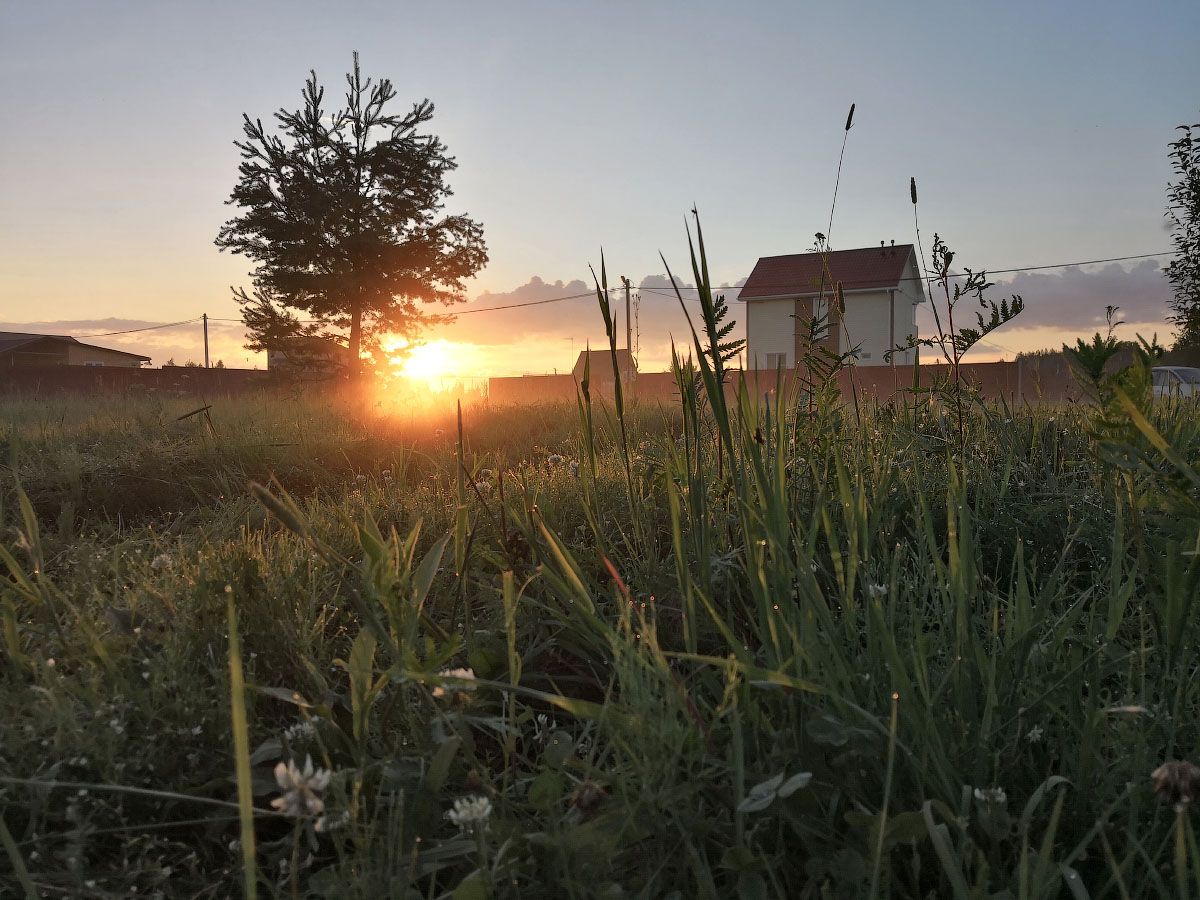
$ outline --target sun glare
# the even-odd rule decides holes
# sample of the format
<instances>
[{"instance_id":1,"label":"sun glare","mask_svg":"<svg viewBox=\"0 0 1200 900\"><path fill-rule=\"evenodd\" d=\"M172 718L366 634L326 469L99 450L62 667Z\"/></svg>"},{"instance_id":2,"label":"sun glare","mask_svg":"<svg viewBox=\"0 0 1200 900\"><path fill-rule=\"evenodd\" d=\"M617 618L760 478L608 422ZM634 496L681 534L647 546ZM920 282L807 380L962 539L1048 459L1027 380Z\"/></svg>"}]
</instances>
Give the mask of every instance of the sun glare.
<instances>
[{"instance_id":1,"label":"sun glare","mask_svg":"<svg viewBox=\"0 0 1200 900\"><path fill-rule=\"evenodd\" d=\"M470 347L442 339L438 339L409 348L400 343L389 350L396 355L390 356L395 369L401 375L411 380L422 382L433 388L441 389L455 382L471 377L470 364Z\"/></svg>"}]
</instances>

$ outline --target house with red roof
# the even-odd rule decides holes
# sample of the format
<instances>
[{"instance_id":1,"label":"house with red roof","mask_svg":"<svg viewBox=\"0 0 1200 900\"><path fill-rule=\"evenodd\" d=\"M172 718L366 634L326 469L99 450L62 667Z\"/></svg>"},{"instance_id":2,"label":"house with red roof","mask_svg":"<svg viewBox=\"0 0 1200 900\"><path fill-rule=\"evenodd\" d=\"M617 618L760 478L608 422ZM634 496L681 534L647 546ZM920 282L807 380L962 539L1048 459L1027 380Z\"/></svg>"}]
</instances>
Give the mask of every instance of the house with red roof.
<instances>
[{"instance_id":1,"label":"house with red roof","mask_svg":"<svg viewBox=\"0 0 1200 900\"><path fill-rule=\"evenodd\" d=\"M824 345L837 354L857 347L856 366L911 365L915 359L914 350L901 350L888 355L892 348L906 346L910 337L917 337L916 309L926 298L918 257L912 244L884 246L880 247L776 256L760 258L740 291L739 298L745 305L747 367L753 369L793 369L803 357L812 318L823 314L829 318ZM840 282L845 302L844 314L835 301L835 286Z\"/></svg>"}]
</instances>

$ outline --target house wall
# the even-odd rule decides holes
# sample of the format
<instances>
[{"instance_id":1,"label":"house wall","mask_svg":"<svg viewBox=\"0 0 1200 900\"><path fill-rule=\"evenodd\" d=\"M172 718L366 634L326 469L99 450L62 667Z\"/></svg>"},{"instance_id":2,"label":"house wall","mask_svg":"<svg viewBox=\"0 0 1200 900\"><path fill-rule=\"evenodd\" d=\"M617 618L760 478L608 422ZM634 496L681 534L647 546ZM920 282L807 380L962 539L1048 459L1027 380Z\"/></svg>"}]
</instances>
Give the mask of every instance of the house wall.
<instances>
[{"instance_id":1,"label":"house wall","mask_svg":"<svg viewBox=\"0 0 1200 900\"><path fill-rule=\"evenodd\" d=\"M872 366L888 364L885 355L890 346L891 324L891 305L888 290L875 292L847 293L845 297L846 309L844 319L845 336L848 340L846 348L859 346L858 366Z\"/></svg>"},{"instance_id":2,"label":"house wall","mask_svg":"<svg viewBox=\"0 0 1200 900\"><path fill-rule=\"evenodd\" d=\"M108 367L119 367L136 368L140 366L141 360L122 353L101 348L90 347L82 344L66 344L67 354L67 365L77 366L98 365Z\"/></svg>"},{"instance_id":3,"label":"house wall","mask_svg":"<svg viewBox=\"0 0 1200 900\"><path fill-rule=\"evenodd\" d=\"M919 304L927 302L927 289L914 251L909 258L905 272L896 290L896 344L901 345L907 343L907 336L920 337L916 319L916 312ZM914 351L895 354L896 365L912 365L915 361Z\"/></svg>"},{"instance_id":4,"label":"house wall","mask_svg":"<svg viewBox=\"0 0 1200 900\"><path fill-rule=\"evenodd\" d=\"M34 367L52 365L66 365L68 361L65 345L60 342L38 342L31 345L26 345L0 355L0 366L7 368Z\"/></svg>"},{"instance_id":5,"label":"house wall","mask_svg":"<svg viewBox=\"0 0 1200 900\"><path fill-rule=\"evenodd\" d=\"M746 302L747 334L747 357L750 368L765 369L769 368L766 354L771 353L786 353L785 369L796 365L796 327L797 301L793 299L777 300L756 300Z\"/></svg>"}]
</instances>

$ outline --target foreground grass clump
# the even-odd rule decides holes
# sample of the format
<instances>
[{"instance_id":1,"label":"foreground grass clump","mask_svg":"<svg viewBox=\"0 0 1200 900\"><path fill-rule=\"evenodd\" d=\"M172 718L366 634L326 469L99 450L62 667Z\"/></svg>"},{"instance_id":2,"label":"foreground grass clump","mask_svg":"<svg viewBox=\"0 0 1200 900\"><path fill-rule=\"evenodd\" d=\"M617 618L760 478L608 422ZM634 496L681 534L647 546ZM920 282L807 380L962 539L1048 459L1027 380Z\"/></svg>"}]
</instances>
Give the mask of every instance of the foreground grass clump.
<instances>
[{"instance_id":1,"label":"foreground grass clump","mask_svg":"<svg viewBox=\"0 0 1200 900\"><path fill-rule=\"evenodd\" d=\"M45 896L163 896L456 897L1169 897L1200 893L1193 804L1200 751L1198 488L1200 417L1194 407L1141 406L1124 421L1112 396L1096 409L1007 409L972 403L963 431L933 394L857 410L780 392L766 404L715 397L684 372L681 409L580 402L579 409L464 410L462 417L410 422L344 398L228 400L193 418L183 400L3 401L3 685L0 701L0 894Z\"/></svg>"}]
</instances>

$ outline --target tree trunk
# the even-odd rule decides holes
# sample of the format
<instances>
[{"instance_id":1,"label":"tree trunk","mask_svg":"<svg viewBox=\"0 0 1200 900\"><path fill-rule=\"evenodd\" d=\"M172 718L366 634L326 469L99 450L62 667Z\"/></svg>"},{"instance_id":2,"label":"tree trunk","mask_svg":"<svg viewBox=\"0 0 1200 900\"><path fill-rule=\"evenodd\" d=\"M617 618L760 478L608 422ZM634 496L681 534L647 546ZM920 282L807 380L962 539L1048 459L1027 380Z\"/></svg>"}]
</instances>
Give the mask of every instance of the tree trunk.
<instances>
[{"instance_id":1,"label":"tree trunk","mask_svg":"<svg viewBox=\"0 0 1200 900\"><path fill-rule=\"evenodd\" d=\"M349 376L352 380L357 379L361 371L360 360L362 303L357 299L352 303L351 312L351 319L349 339Z\"/></svg>"}]
</instances>

